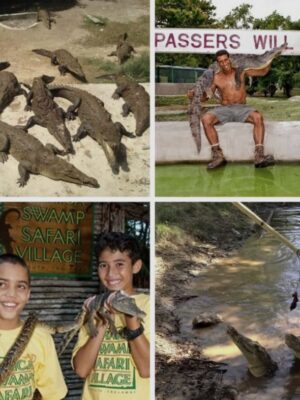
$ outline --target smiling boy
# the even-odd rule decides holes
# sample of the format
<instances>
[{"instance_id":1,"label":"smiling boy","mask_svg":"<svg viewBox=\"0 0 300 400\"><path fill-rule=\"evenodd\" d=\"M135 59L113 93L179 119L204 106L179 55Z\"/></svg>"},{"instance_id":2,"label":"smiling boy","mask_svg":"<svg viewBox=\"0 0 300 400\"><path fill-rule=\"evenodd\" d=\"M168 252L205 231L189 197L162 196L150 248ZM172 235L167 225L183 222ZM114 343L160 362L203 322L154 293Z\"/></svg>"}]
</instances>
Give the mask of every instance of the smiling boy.
<instances>
[{"instance_id":1,"label":"smiling boy","mask_svg":"<svg viewBox=\"0 0 300 400\"><path fill-rule=\"evenodd\" d=\"M36 327L22 354L15 364L11 373L4 381L0 383L0 399L15 399L32 400L36 389L40 392L42 399L49 400L59 400L65 397L67 390L58 360L53 340L50 334L40 327ZM4 254L0 256L0 362L2 363L4 358L22 330L23 323L19 316L29 300L30 294L30 273L28 267L21 257L11 254Z\"/></svg>"},{"instance_id":2,"label":"smiling boy","mask_svg":"<svg viewBox=\"0 0 300 400\"><path fill-rule=\"evenodd\" d=\"M107 324L98 323L98 335L94 338L89 337L85 326L81 329L78 340L73 352L73 365L76 373L86 379L81 399L86 400L122 400L146 400L150 398L149 387L150 364L149 331L149 296L136 292L133 286L133 275L140 271L142 264L139 247L135 238L126 234L117 232L110 232L100 236L96 250L98 262L98 277L105 288L113 292L121 290L134 298L138 307L146 313L146 317L143 323L136 317L132 317L119 313L111 307L110 296L107 301L106 307L110 313L118 330L125 328L124 338L120 334L114 335L107 329Z\"/></svg>"}]
</instances>

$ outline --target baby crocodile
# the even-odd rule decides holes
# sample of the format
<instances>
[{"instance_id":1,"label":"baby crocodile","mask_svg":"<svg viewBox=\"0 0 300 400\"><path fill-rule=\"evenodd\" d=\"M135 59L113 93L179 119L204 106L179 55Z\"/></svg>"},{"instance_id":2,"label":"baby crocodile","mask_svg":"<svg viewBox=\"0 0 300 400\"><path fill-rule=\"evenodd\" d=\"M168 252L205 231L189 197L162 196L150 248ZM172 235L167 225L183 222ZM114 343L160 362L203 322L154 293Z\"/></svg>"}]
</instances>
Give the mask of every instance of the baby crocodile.
<instances>
[{"instance_id":1,"label":"baby crocodile","mask_svg":"<svg viewBox=\"0 0 300 400\"><path fill-rule=\"evenodd\" d=\"M25 127L23 128L27 131L28 129L36 124L46 128L56 139L63 147L67 151L65 152L75 154L70 133L65 124L65 113L54 101L51 93L48 89L46 85L54 80L54 77L44 76L34 78L32 87L27 97L27 101L26 110L32 110L35 115L29 118Z\"/></svg>"},{"instance_id":2,"label":"baby crocodile","mask_svg":"<svg viewBox=\"0 0 300 400\"><path fill-rule=\"evenodd\" d=\"M213 81L214 75L220 71L220 68L217 62L213 62L201 76L196 83L194 87L194 95L190 102L188 112L191 131L198 151L200 153L201 145L200 127L201 107L201 99L205 93L210 97L211 93L210 89ZM282 51L287 47L284 43L281 47L266 52L261 55L232 55L230 58L232 65L236 70L235 77L237 87L241 86L241 75L242 71L246 71L249 69L262 69L271 63L276 56L280 55Z\"/></svg>"},{"instance_id":3,"label":"baby crocodile","mask_svg":"<svg viewBox=\"0 0 300 400\"><path fill-rule=\"evenodd\" d=\"M121 291L111 292L108 291L98 295L91 301L87 308L83 308L77 316L73 324L56 326L52 332L52 333L61 332L67 332L64 338L64 340L58 352L60 354L64 351L72 339L83 325L86 324L88 332L91 337L96 337L98 331L94 321L100 321L103 323L107 323L112 334L116 334L117 332L114 322L111 318L110 314L105 307L105 303L109 296L111 296L110 305L118 312L132 316L135 316L142 320L146 315L142 310L138 308L134 299ZM122 334L122 331L118 333Z\"/></svg>"},{"instance_id":4,"label":"baby crocodile","mask_svg":"<svg viewBox=\"0 0 300 400\"><path fill-rule=\"evenodd\" d=\"M14 97L23 94L27 98L27 94L25 90L21 88L21 87L16 77L13 73L6 71L1 71L0 74L0 113L2 113L5 108L13 101Z\"/></svg>"},{"instance_id":5,"label":"baby crocodile","mask_svg":"<svg viewBox=\"0 0 300 400\"><path fill-rule=\"evenodd\" d=\"M68 108L67 117L72 118L72 115L76 112L81 120L81 124L76 134L73 138L74 141L78 141L87 135L94 139L103 149L113 173L118 174L120 165L125 169L127 168L121 164L120 155L121 151L123 150L121 142L122 135L133 137L134 135L126 130L119 122L114 123L109 112L105 109L104 104L100 99L85 91L80 89L66 86L49 86L50 90L53 95L67 99L74 104Z\"/></svg>"},{"instance_id":6,"label":"baby crocodile","mask_svg":"<svg viewBox=\"0 0 300 400\"><path fill-rule=\"evenodd\" d=\"M113 96L114 99L123 98L125 102L123 105L123 116L125 117L131 112L133 113L136 120L136 128L135 132L137 136L141 136L144 131L149 127L150 123L150 100L149 95L144 88L144 87L134 81L124 74L118 74L115 78L117 88L114 93Z\"/></svg>"},{"instance_id":7,"label":"baby crocodile","mask_svg":"<svg viewBox=\"0 0 300 400\"><path fill-rule=\"evenodd\" d=\"M83 173L74 166L56 155L62 153L51 144L44 145L36 138L26 133L20 128L14 127L0 121L0 162L5 162L8 158L8 153L12 155L19 163L18 167L20 175L18 182L20 187L25 186L30 176L30 173L39 174L55 180L60 180L77 184L98 188L99 185L96 179L89 177Z\"/></svg>"},{"instance_id":8,"label":"baby crocodile","mask_svg":"<svg viewBox=\"0 0 300 400\"><path fill-rule=\"evenodd\" d=\"M257 342L253 341L247 337L242 335L235 329L231 325L227 329L227 333L231 338L235 344L240 350L248 362L248 366L249 370L254 377L272 376L278 367L276 362L274 362L264 347Z\"/></svg>"},{"instance_id":9,"label":"baby crocodile","mask_svg":"<svg viewBox=\"0 0 300 400\"><path fill-rule=\"evenodd\" d=\"M34 49L32 51L40 55L45 56L51 58L51 62L53 65L57 65L61 75L65 75L67 71L72 74L76 78L83 82L87 82L87 80L81 66L78 61L71 53L64 49L59 49L54 51L50 51L43 49Z\"/></svg>"}]
</instances>

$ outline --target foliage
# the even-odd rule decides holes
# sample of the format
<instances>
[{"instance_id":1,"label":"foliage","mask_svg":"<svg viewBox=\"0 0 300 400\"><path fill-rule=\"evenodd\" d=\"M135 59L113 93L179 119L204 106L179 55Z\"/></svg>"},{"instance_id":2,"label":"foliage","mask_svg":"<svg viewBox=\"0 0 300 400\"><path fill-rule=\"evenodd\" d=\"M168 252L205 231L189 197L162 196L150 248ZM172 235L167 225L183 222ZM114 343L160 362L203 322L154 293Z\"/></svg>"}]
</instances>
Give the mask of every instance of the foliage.
<instances>
[{"instance_id":1,"label":"foliage","mask_svg":"<svg viewBox=\"0 0 300 400\"><path fill-rule=\"evenodd\" d=\"M224 28L229 28L236 29L240 28L244 29L248 29L252 26L254 18L251 14L251 11L252 5L248 4L242 4L239 6L234 8L221 22Z\"/></svg>"},{"instance_id":2,"label":"foliage","mask_svg":"<svg viewBox=\"0 0 300 400\"><path fill-rule=\"evenodd\" d=\"M211 27L216 26L217 22L215 15L215 11L216 7L211 3L211 0L156 0L156 26L165 28L174 27L188 28Z\"/></svg>"},{"instance_id":3,"label":"foliage","mask_svg":"<svg viewBox=\"0 0 300 400\"><path fill-rule=\"evenodd\" d=\"M274 12L265 18L261 19L254 19L253 24L253 29L265 29L276 30L281 29L285 30L292 29L291 26L291 20L289 16L288 17L284 17L277 13L277 11L274 11Z\"/></svg>"},{"instance_id":4,"label":"foliage","mask_svg":"<svg viewBox=\"0 0 300 400\"><path fill-rule=\"evenodd\" d=\"M137 56L130 59L124 64L120 66L120 65L110 61L99 58L99 59L90 61L97 69L97 82L111 82L111 75L116 74L122 71L127 75L133 78L139 82L149 82L150 78L150 72L149 68L150 64L149 57L149 53L144 52L139 56Z\"/></svg>"},{"instance_id":5,"label":"foliage","mask_svg":"<svg viewBox=\"0 0 300 400\"><path fill-rule=\"evenodd\" d=\"M105 25L99 29L99 25L89 22L87 23L86 16L83 20L83 27L88 30L89 34L84 40L83 38L83 44L87 46L104 46L111 45L115 46L119 42L119 37L126 32L128 35L128 40L134 47L139 46L149 46L149 16L140 16L137 20L124 23L125 22L112 21L108 19L105 19Z\"/></svg>"}]
</instances>

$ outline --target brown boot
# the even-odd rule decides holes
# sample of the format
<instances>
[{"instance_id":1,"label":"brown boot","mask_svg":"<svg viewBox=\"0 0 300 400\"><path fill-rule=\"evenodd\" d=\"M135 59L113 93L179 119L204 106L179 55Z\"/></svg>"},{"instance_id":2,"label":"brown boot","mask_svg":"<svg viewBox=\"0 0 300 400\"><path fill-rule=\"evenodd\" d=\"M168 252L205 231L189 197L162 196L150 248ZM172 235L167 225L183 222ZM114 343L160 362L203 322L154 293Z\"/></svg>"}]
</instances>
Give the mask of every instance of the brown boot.
<instances>
[{"instance_id":1,"label":"brown boot","mask_svg":"<svg viewBox=\"0 0 300 400\"><path fill-rule=\"evenodd\" d=\"M255 150L254 164L256 168L262 168L270 166L275 164L274 157L271 155L264 155L264 146L262 145L256 145Z\"/></svg>"},{"instance_id":2,"label":"brown boot","mask_svg":"<svg viewBox=\"0 0 300 400\"><path fill-rule=\"evenodd\" d=\"M220 145L215 145L211 147L212 153L212 161L207 165L207 169L214 169L222 166L226 164L227 162L221 149L219 146Z\"/></svg>"}]
</instances>

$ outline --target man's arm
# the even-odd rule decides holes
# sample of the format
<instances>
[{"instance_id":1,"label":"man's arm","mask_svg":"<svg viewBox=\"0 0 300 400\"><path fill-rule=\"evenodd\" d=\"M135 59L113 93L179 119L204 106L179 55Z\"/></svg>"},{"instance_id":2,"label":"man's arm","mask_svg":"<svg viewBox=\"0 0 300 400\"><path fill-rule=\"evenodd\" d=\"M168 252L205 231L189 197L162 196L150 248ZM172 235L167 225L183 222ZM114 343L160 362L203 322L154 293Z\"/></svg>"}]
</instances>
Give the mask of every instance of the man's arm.
<instances>
[{"instance_id":1,"label":"man's arm","mask_svg":"<svg viewBox=\"0 0 300 400\"><path fill-rule=\"evenodd\" d=\"M250 77L255 77L255 76L259 77L260 76L264 76L270 71L271 67L271 61L265 68L259 69L258 70L254 69L250 69L245 71L246 75Z\"/></svg>"}]
</instances>

